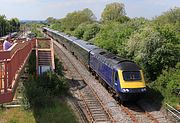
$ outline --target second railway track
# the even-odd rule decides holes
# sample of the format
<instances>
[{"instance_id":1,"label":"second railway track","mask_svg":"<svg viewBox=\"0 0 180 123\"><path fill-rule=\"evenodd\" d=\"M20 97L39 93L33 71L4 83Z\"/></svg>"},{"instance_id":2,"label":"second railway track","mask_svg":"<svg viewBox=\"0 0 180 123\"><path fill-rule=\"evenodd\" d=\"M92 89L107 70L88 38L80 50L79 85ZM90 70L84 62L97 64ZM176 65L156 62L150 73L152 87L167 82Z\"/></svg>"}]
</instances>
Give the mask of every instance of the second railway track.
<instances>
[{"instance_id":1,"label":"second railway track","mask_svg":"<svg viewBox=\"0 0 180 123\"><path fill-rule=\"evenodd\" d=\"M155 117L146 111L141 108L140 105L130 102L132 103L128 103L121 105L121 106L124 111L124 113L125 111L127 115L130 116L131 120L135 123L160 123Z\"/></svg>"},{"instance_id":2,"label":"second railway track","mask_svg":"<svg viewBox=\"0 0 180 123\"><path fill-rule=\"evenodd\" d=\"M80 65L78 67L77 59L74 63L72 62L75 57L73 58L72 54L70 53L63 47L55 41L54 40L55 47L54 45L55 50L60 58L64 63L64 66L67 73L67 78L73 81L74 86L76 91L71 92L76 93L78 100L76 105L77 105L81 108L80 113L81 114L86 116L88 120L87 122L101 122L105 123L109 122L128 123L168 123L164 117L162 119L162 114L159 119L154 115L158 115L160 111L156 111L150 112L152 111L147 111L143 108L133 104L134 105L118 105L117 102L113 101L112 97L107 96L106 98L102 93L106 93L101 87L97 87L95 86L101 83L91 82L94 81L98 81L93 79L91 75L88 76L86 72L84 70L85 68ZM79 71L80 68L83 71ZM85 122L85 119L84 121L81 122ZM103 102L100 101L103 100Z\"/></svg>"}]
</instances>

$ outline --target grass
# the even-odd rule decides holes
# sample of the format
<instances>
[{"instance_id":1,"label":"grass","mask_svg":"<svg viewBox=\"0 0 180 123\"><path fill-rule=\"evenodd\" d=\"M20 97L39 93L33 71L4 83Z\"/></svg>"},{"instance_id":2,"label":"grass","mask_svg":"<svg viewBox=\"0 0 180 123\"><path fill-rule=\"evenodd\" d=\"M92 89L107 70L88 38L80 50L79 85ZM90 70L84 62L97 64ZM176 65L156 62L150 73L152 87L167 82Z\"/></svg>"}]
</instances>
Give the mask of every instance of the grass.
<instances>
[{"instance_id":1,"label":"grass","mask_svg":"<svg viewBox=\"0 0 180 123\"><path fill-rule=\"evenodd\" d=\"M36 110L35 112L36 122L39 123L77 123L77 120L75 115L71 109L67 104L67 103L61 100L61 101L58 99L54 99L55 103L55 105L53 106L43 108L35 109Z\"/></svg>"},{"instance_id":2,"label":"grass","mask_svg":"<svg viewBox=\"0 0 180 123\"><path fill-rule=\"evenodd\" d=\"M45 75L43 79L44 80L36 80L34 76L35 68L34 70L35 59L34 54L35 56L35 52L33 52L30 58L28 68L29 68L28 73L29 71L29 79L23 82L24 89L20 89L23 90L20 94L17 95L23 95L24 99L22 100L23 104L29 104L27 107L23 108L24 107L19 108L3 109L0 108L0 123L78 123L77 118L75 114L64 98L65 97L68 90L65 83L63 76L62 67L60 63L59 64L57 58L56 61L56 66L58 66L55 72L62 77L61 79L54 75L49 77Z\"/></svg>"},{"instance_id":3,"label":"grass","mask_svg":"<svg viewBox=\"0 0 180 123\"><path fill-rule=\"evenodd\" d=\"M29 110L25 110L22 108L12 108L10 109L0 109L0 123L35 123L35 119L32 112Z\"/></svg>"},{"instance_id":4,"label":"grass","mask_svg":"<svg viewBox=\"0 0 180 123\"><path fill-rule=\"evenodd\" d=\"M29 74L29 78L30 79L25 82L24 81L25 92L25 96L30 105L31 109L33 112L35 119L36 123L77 123L77 119L75 114L71 108L67 103L64 97L66 96L68 89L66 81L63 76L62 67L59 67L62 66L58 61L56 58L55 63L55 65L57 66L55 72L57 74L52 73L50 72L46 73L41 76L36 80L34 74L35 71L33 66L35 57L32 57L36 54L32 54L29 64L29 70L31 71ZM62 76L60 77L59 77L55 74Z\"/></svg>"},{"instance_id":5,"label":"grass","mask_svg":"<svg viewBox=\"0 0 180 123\"><path fill-rule=\"evenodd\" d=\"M43 107L34 107L30 110L25 110L23 107L19 108L4 109L0 109L0 123L76 123L78 122L76 117L74 113L70 107L66 102L64 99L61 99L55 98L51 101L54 102L54 105L50 105L42 108ZM45 101L44 103L46 103Z\"/></svg>"}]
</instances>

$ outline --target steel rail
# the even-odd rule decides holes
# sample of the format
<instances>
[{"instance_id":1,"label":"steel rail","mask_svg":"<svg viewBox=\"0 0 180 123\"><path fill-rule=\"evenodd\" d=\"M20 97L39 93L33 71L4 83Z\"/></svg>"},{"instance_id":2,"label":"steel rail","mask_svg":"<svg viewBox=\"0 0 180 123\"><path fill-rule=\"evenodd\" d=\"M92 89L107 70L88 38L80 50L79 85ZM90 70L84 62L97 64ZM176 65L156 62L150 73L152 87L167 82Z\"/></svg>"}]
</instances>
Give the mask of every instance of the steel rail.
<instances>
[{"instance_id":1,"label":"steel rail","mask_svg":"<svg viewBox=\"0 0 180 123\"><path fill-rule=\"evenodd\" d=\"M99 99L97 95L92 88L92 86L91 88L88 84L88 86L91 90L95 97L99 102L103 109L105 111L109 118L111 122L115 122L114 121L112 117L108 111L107 111L103 105L103 104L100 99ZM75 66L75 65L72 61L71 63L79 74L84 80L86 83L87 79L83 76L81 75ZM54 43L64 54L67 58L67 60L68 58L70 62L71 61L62 50L63 49L59 48L60 47L56 45L59 44L60 46L60 44L54 41ZM92 114L90 114L90 117L93 117L92 116ZM85 102L86 104L87 106L87 102ZM91 119L93 118L91 118L89 118ZM85 101L85 100L84 99L84 101ZM90 113L91 113L91 112L90 111Z\"/></svg>"}]
</instances>

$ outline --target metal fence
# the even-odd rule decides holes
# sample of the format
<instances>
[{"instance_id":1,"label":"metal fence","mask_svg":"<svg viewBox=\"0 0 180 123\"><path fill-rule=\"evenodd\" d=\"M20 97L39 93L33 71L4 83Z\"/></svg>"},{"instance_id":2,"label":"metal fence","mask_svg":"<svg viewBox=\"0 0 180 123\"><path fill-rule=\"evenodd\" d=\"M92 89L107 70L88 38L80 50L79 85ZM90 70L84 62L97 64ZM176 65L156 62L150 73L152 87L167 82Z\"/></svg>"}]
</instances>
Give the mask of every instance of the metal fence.
<instances>
[{"instance_id":1,"label":"metal fence","mask_svg":"<svg viewBox=\"0 0 180 123\"><path fill-rule=\"evenodd\" d=\"M166 103L166 107L167 111L171 113L173 117L175 117L178 122L180 121L180 111L177 110L170 105Z\"/></svg>"}]
</instances>

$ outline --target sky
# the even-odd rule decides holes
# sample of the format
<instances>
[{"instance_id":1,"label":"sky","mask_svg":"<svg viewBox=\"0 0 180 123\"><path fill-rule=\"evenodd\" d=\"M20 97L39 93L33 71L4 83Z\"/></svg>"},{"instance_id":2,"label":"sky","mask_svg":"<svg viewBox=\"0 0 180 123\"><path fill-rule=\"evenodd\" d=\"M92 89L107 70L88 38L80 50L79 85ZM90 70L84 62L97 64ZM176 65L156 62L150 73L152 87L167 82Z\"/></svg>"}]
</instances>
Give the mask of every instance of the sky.
<instances>
[{"instance_id":1,"label":"sky","mask_svg":"<svg viewBox=\"0 0 180 123\"><path fill-rule=\"evenodd\" d=\"M48 18L48 17L61 18L65 17L67 13L75 11L82 10L85 8L90 8L99 20L106 5L113 2L119 2L124 4L127 15L128 16L132 18L135 17L144 17L150 19L156 16L160 15L164 12L174 7L180 7L180 0L0 0L0 15L4 15L9 19L15 17L19 18L21 20L44 20Z\"/></svg>"}]
</instances>

